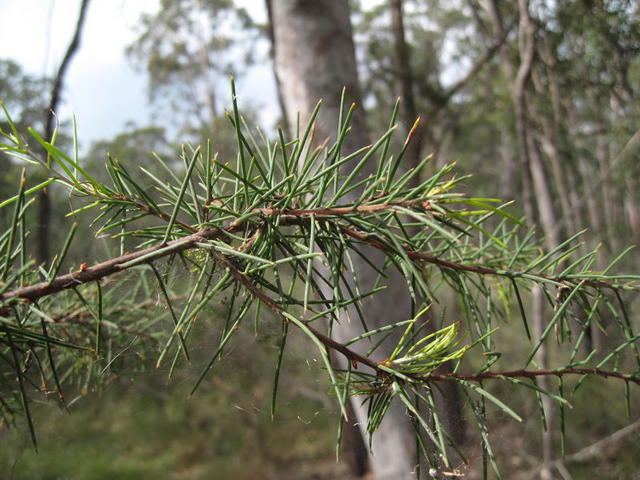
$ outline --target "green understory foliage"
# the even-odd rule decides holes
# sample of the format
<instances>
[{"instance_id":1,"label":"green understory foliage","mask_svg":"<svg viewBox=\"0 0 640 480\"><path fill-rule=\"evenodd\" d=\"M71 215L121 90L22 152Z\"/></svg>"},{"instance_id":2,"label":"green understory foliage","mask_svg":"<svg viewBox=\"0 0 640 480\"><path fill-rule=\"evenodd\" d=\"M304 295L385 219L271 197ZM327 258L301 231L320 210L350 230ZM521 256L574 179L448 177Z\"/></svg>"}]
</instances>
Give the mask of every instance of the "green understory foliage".
<instances>
[{"instance_id":1,"label":"green understory foliage","mask_svg":"<svg viewBox=\"0 0 640 480\"><path fill-rule=\"evenodd\" d=\"M277 336L255 337L252 332L242 332L215 372L209 376L196 395L188 395L216 337L211 333L197 332L198 339L190 345L194 360L192 366L184 366L167 382L167 369L152 371L152 365L147 365L147 372L131 373L130 367L120 369L95 391L78 397L69 407L70 413L56 407L52 402L33 404L33 416L38 432L39 452L35 452L28 439L19 428L3 433L3 449L0 453L0 468L7 478L24 479L180 479L281 479L296 478L295 473L317 474L330 467L332 475L321 478L335 478L340 469L336 468L334 453L336 410L325 394L326 388L321 371L316 367L309 367L300 354L290 355L285 368L288 374L280 389L281 405L276 422L272 420L268 407L271 394L272 359L277 347ZM298 335L289 340L303 353L306 342ZM132 349L122 354L133 362L141 349ZM233 375L232 371L241 371L243 375Z\"/></svg>"}]
</instances>

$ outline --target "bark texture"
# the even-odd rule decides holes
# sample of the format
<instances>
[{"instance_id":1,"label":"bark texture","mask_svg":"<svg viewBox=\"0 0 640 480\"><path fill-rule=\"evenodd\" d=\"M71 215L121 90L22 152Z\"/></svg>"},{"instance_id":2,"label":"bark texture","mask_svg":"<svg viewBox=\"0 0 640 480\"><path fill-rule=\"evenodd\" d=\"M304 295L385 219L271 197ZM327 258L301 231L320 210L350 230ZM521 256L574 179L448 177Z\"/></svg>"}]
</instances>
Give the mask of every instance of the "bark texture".
<instances>
[{"instance_id":1,"label":"bark texture","mask_svg":"<svg viewBox=\"0 0 640 480\"><path fill-rule=\"evenodd\" d=\"M359 104L359 90L349 6L347 0L273 0L271 6L275 51L276 70L282 89L281 93L290 125L295 126L298 115L301 126L305 124L318 100L323 98L323 106L314 126L317 143L336 137L341 89L346 86L348 105L353 101ZM400 404L393 403L379 429L373 437L371 465L376 480L413 478L416 457L414 431L410 418ZM386 282L388 286L383 295L374 296L362 306L369 328L374 328L411 317L411 302L404 281L398 272L389 270ZM361 108L357 108L353 116L351 133L347 137L342 150L347 153L368 144L364 114ZM356 318L353 314L351 322L345 317L334 330L335 339L341 342L362 332ZM364 288L373 285L377 274L363 262L355 266ZM352 403L361 431L366 435L366 408L360 399ZM381 266L384 256L379 252L368 251L371 260ZM395 346L393 338L380 352L381 357ZM362 175L367 175L376 167L372 164Z\"/></svg>"}]
</instances>

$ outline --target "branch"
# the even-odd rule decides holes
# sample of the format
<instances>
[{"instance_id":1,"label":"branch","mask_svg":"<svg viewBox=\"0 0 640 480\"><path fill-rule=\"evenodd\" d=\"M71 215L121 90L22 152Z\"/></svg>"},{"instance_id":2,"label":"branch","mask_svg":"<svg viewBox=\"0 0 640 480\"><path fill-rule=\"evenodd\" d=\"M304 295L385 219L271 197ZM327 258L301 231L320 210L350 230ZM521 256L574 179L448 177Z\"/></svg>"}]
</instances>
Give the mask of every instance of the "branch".
<instances>
[{"instance_id":1,"label":"branch","mask_svg":"<svg viewBox=\"0 0 640 480\"><path fill-rule=\"evenodd\" d=\"M341 216L353 213L374 213L393 210L395 206L409 208L419 206L429 211L433 214L438 214L433 209L429 201L401 201L399 202L384 203L369 205L363 205L308 209L284 209L262 208L254 210L266 216L273 216L277 215L303 217L316 217Z\"/></svg>"},{"instance_id":2,"label":"branch","mask_svg":"<svg viewBox=\"0 0 640 480\"><path fill-rule=\"evenodd\" d=\"M486 63L489 62L504 44L515 23L513 21L502 33L500 37L478 58L476 60L467 73L459 80L448 88L442 95L443 104L446 104L453 95L454 95L479 73Z\"/></svg>"},{"instance_id":3,"label":"branch","mask_svg":"<svg viewBox=\"0 0 640 480\"><path fill-rule=\"evenodd\" d=\"M214 258L227 268L231 275L257 299L271 310L275 314L287 323L291 323L290 319L283 314L283 308L254 284L244 273L240 272L230 260L224 255L217 251L213 251ZM361 355L317 330L308 324L305 325L319 341L326 346L342 354L353 363L361 363L379 372L386 372L378 363L365 356Z\"/></svg>"},{"instance_id":4,"label":"branch","mask_svg":"<svg viewBox=\"0 0 640 480\"><path fill-rule=\"evenodd\" d=\"M602 439L589 446L584 448L573 454L566 456L563 460L564 463L579 463L588 461L602 454L602 450L621 441L628 436L640 430L640 420L638 420L633 423L615 432L609 436Z\"/></svg>"},{"instance_id":5,"label":"branch","mask_svg":"<svg viewBox=\"0 0 640 480\"><path fill-rule=\"evenodd\" d=\"M98 280L140 264L151 262L168 255L199 247L203 243L244 228L248 222L235 222L224 229L203 228L196 233L177 240L118 257L56 278L49 282L43 282L11 291L0 296L0 300L23 299L31 302L48 295L86 283ZM368 366L382 376L396 376L402 379L423 383L462 381L480 382L489 379L522 378L532 379L545 376L584 375L618 378L640 384L640 377L613 371L602 370L597 368L568 368L552 370L519 370L500 372L487 371L474 374L460 374L456 373L417 375L394 370L393 364L387 361L377 362L354 351L317 330L307 323L305 327L326 347L342 354L355 366L362 364ZM248 276L239 270L229 258L212 248L214 258L223 265L236 280L258 300L284 321L291 322L280 305L252 282ZM455 264L420 252L406 251L413 258L431 262L443 267L472 272L507 276L514 275L484 267ZM346 233L374 247L388 252L389 247L382 243L342 225L338 225ZM285 223L290 223L294 210L278 211L279 215L285 212ZM316 210L297 210L301 217L315 215ZM3 315L10 308L6 306ZM328 212L334 209L323 209Z\"/></svg>"},{"instance_id":6,"label":"branch","mask_svg":"<svg viewBox=\"0 0 640 480\"><path fill-rule=\"evenodd\" d=\"M640 430L640 420L636 420L635 422L623 428L616 431L610 435L597 441L594 443L574 453L550 462L546 462L536 467L529 475L529 479L538 478L540 471L553 467L560 468L565 464L582 463L587 462L602 456L603 450L622 441Z\"/></svg>"},{"instance_id":7,"label":"branch","mask_svg":"<svg viewBox=\"0 0 640 480\"><path fill-rule=\"evenodd\" d=\"M205 227L186 237L108 260L56 278L50 281L19 288L0 295L0 302L16 298L31 301L82 284L98 280L140 264L155 261L165 256L200 247L196 244L216 239L230 233L242 230L248 225L248 221L235 222L222 229ZM496 269L479 265L472 265L448 261L436 256L403 247L404 253L411 259L436 265L441 268L484 275L491 275L514 279L526 277L543 281L572 285L578 280L585 286L602 289L636 289L640 288L632 285L613 284L596 280L561 277L553 277L537 273L521 272ZM401 203L343 207L312 209L274 209L266 208L258 209L254 211L267 217L280 217L282 225L299 225L301 220L307 221L308 217L337 216L353 213L370 213L391 210ZM388 245L348 226L331 222L343 233L372 247L388 253L393 251ZM429 202L414 202L426 209L431 209ZM0 314L7 314L5 308Z\"/></svg>"},{"instance_id":8,"label":"branch","mask_svg":"<svg viewBox=\"0 0 640 480\"><path fill-rule=\"evenodd\" d=\"M576 278L558 277L553 277L537 273L521 272L516 271L500 270L488 267L451 262L435 256L403 247L404 253L410 258L439 266L439 267L456 271L498 276L512 279L523 278L525 274L527 277L556 283L569 284L574 285L579 280L583 285L601 289L605 288L614 290L623 288L630 289L640 289L640 287L629 285L612 284L600 281ZM369 234L366 234L344 225L338 224L337 226L343 233L364 243L385 252L392 252L392 250L387 244L371 238Z\"/></svg>"},{"instance_id":9,"label":"branch","mask_svg":"<svg viewBox=\"0 0 640 480\"><path fill-rule=\"evenodd\" d=\"M531 370L519 370L499 372L486 371L476 374L458 374L454 373L442 374L432 374L419 378L427 382L440 381L454 381L458 380L467 381L479 382L490 379L519 378L523 378L534 379L538 377L551 376L561 377L567 375L584 375L597 376L606 378L610 377L632 382L640 385L640 376L636 376L615 371L611 371L594 368L569 368L559 369Z\"/></svg>"},{"instance_id":10,"label":"branch","mask_svg":"<svg viewBox=\"0 0 640 480\"><path fill-rule=\"evenodd\" d=\"M566 277L554 277L538 273L511 271L486 267L479 265L472 265L453 262L428 254L403 247L404 252L409 258L439 266L439 267L457 271L504 277L512 279L522 278L526 275L544 281L574 285L579 281L589 287L603 289L636 289L640 288L629 285L612 284L603 281ZM295 217L321 217L340 216L352 213L374 213L393 210L395 206L412 207L420 206L434 215L439 214L433 208L428 201L408 201L406 202L382 203L382 204L312 209L282 209L262 208L255 210L266 216L280 215L291 223L295 223ZM389 253L393 249L386 244L372 238L370 234L360 232L348 226L338 223L332 223L347 235L377 249Z\"/></svg>"},{"instance_id":11,"label":"branch","mask_svg":"<svg viewBox=\"0 0 640 480\"><path fill-rule=\"evenodd\" d=\"M495 41L481 56L477 58L466 74L443 92L438 94L438 100L427 116L427 118L437 113L445 107L453 96L457 93L478 74L487 63L491 60L504 44L515 23L516 22L512 22Z\"/></svg>"},{"instance_id":12,"label":"branch","mask_svg":"<svg viewBox=\"0 0 640 480\"><path fill-rule=\"evenodd\" d=\"M191 235L163 244L120 256L95 265L86 267L74 272L56 277L48 282L42 282L14 290L0 295L0 301L9 300L15 298L33 301L48 295L86 283L98 280L140 264L150 262L171 254L178 253L188 249L197 248L197 243L218 238L224 234L226 230L219 230L206 227Z\"/></svg>"},{"instance_id":13,"label":"branch","mask_svg":"<svg viewBox=\"0 0 640 480\"><path fill-rule=\"evenodd\" d=\"M51 97L47 113L46 132L45 139L49 140L52 137L54 128L54 115L58 105L64 77L72 58L77 51L80 45L80 37L85 19L89 0L82 0L76 27L73 38L68 47L65 55L60 65L53 84L51 92Z\"/></svg>"},{"instance_id":14,"label":"branch","mask_svg":"<svg viewBox=\"0 0 640 480\"><path fill-rule=\"evenodd\" d=\"M421 375L414 375L402 373L402 377L425 383L463 380L477 382L490 379L517 378L527 378L532 379L543 376L586 375L617 378L633 382L640 385L640 377L622 373L594 368L566 368L553 370L519 370L500 372L487 371L476 374L458 374L454 373ZM225 256L214 250L213 255L230 273L233 277L257 299L283 320L290 323L289 319L283 314L283 308L260 289ZM307 323L306 326L319 341L327 347L342 354L353 364L360 363L369 367L382 375L393 374L393 367L384 361L376 362L352 350L315 329Z\"/></svg>"}]
</instances>

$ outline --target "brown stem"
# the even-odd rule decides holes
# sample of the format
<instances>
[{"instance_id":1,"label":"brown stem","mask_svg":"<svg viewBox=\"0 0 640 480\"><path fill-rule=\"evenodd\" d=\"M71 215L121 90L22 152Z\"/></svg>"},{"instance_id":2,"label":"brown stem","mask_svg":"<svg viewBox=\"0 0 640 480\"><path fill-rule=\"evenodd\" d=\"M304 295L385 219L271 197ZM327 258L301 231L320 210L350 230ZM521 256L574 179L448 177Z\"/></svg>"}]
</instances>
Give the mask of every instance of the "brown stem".
<instances>
[{"instance_id":1,"label":"brown stem","mask_svg":"<svg viewBox=\"0 0 640 480\"><path fill-rule=\"evenodd\" d=\"M101 279L108 276L125 270L134 265L136 260L142 259L141 262L147 263L168 255L196 247L196 243L210 240L220 237L225 231L209 228L204 228L196 233L171 242L120 256L95 265L82 268L75 272L59 276L48 282L42 282L14 290L0 295L0 301L17 298L29 301L34 301L45 296L82 284Z\"/></svg>"},{"instance_id":2,"label":"brown stem","mask_svg":"<svg viewBox=\"0 0 640 480\"><path fill-rule=\"evenodd\" d=\"M307 209L283 209L261 208L254 210L266 216L285 215L300 217L307 217L314 216L318 217L329 216L339 216L354 213L373 213L392 210L395 207L414 207L419 206L434 213L430 204L428 201L406 201L402 202L382 203L381 204L365 205L338 207Z\"/></svg>"},{"instance_id":3,"label":"brown stem","mask_svg":"<svg viewBox=\"0 0 640 480\"><path fill-rule=\"evenodd\" d=\"M404 248L404 253L410 258L439 266L439 267L456 271L498 276L514 279L520 278L524 275L545 281L574 285L577 279L572 279L564 277L553 277L537 273L533 273L513 271L499 270L478 265L471 265L458 263L445 260L433 255ZM338 228L344 233L351 237L361 241L380 250L388 252L392 249L386 244L380 241L370 238L369 234L363 233L344 225L338 224ZM595 280L583 280L579 280L582 285L594 288L600 288L615 289L621 287L617 285ZM629 285L628 288L636 288Z\"/></svg>"},{"instance_id":4,"label":"brown stem","mask_svg":"<svg viewBox=\"0 0 640 480\"><path fill-rule=\"evenodd\" d=\"M576 368L571 367L563 369L525 370L518 370L499 372L486 371L476 374L460 374L454 373L419 375L402 374L413 380L424 383L450 381L468 381L479 382L490 379L519 378L533 379L545 376L555 376L560 377L571 374L576 375L587 375L618 378L640 384L640 377L613 371L609 371L596 368ZM282 307L260 289L225 256L215 250L213 255L221 264L225 266L233 277L256 298L284 321L290 321L283 313ZM384 375L392 374L389 369L390 365L389 361L377 362L352 350L315 329L307 323L306 327L325 346L344 355L353 364L361 363Z\"/></svg>"},{"instance_id":5,"label":"brown stem","mask_svg":"<svg viewBox=\"0 0 640 480\"><path fill-rule=\"evenodd\" d=\"M242 224L233 224L225 230L205 228L192 235L168 243L118 257L90 267L83 268L78 271L58 277L50 282L43 282L6 293L0 296L0 300L18 298L33 301L44 296L70 288L80 284L98 280L109 275L122 271L136 264L136 260L145 263L156 260L164 256L197 247L198 243L215 239L224 235L233 228L235 230L241 228ZM463 374L451 373L439 374L433 373L425 375L403 374L404 377L422 383L460 381L478 382L489 379L522 378L532 379L543 376L562 376L570 374L618 378L640 384L640 378L619 372L603 370L595 368L570 368L554 370L519 370L500 372L487 371L474 374ZM229 271L231 275L259 301L285 321L290 321L285 315L282 307L252 282L250 278L240 271L228 257L213 249L214 258ZM392 363L387 362L377 362L350 349L307 324L307 328L323 345L343 355L354 365L363 364L383 375L393 375ZM412 255L424 260L427 258L443 266L460 270L473 271L479 273L502 274L494 270L483 267L466 266L449 262L414 251ZM380 242L363 238L370 245L387 251L388 247ZM344 231L350 234L356 233L345 227ZM363 234L357 234L357 238L362 239Z\"/></svg>"},{"instance_id":6,"label":"brown stem","mask_svg":"<svg viewBox=\"0 0 640 480\"><path fill-rule=\"evenodd\" d=\"M561 377L567 375L586 375L617 378L632 382L640 385L640 377L622 373L621 372L604 370L596 368L573 368L558 369L524 370L518 370L499 372L484 371L478 374L432 374L419 378L427 382L438 381L454 381L458 380L478 382L490 379L521 378L534 379L538 377L551 376Z\"/></svg>"},{"instance_id":7,"label":"brown stem","mask_svg":"<svg viewBox=\"0 0 640 480\"><path fill-rule=\"evenodd\" d=\"M240 231L247 226L249 222L234 222L224 229L204 228L183 238L111 259L95 265L83 268L78 271L60 276L50 281L19 288L0 295L0 302L16 298L31 301L78 285L97 280L130 268L138 260L142 263L148 263L168 255L195 248L199 248L197 244L219 238L227 233ZM520 278L526 273L528 277L534 277L541 280L562 283L572 287L579 280L582 285L594 288L618 289L623 286L595 280L577 279L562 277L553 277L541 274L523 272L500 270L479 265L471 265L453 262L425 253L403 247L406 255L411 259L436 265L446 269L483 275L492 275L515 279ZM370 206L352 207L327 209L292 210L258 209L256 213L261 213L266 216L281 216L281 225L297 225L313 216L343 215L348 212L356 212L367 208L369 212L393 209L394 205L383 204ZM345 234L370 246L385 252L392 251L388 245L366 234L339 223L332 224ZM423 207L428 208L428 203L422 203ZM628 284L626 288L636 288Z\"/></svg>"},{"instance_id":8,"label":"brown stem","mask_svg":"<svg viewBox=\"0 0 640 480\"><path fill-rule=\"evenodd\" d=\"M282 319L287 322L291 321L283 314L283 308L254 284L246 275L239 271L231 261L221 253L213 251L214 258L227 268L231 275L256 298ZM378 363L368 358L353 351L307 324L307 327L317 339L329 348L343 354L346 357L353 362L361 363L377 371L383 371L380 367Z\"/></svg>"}]
</instances>

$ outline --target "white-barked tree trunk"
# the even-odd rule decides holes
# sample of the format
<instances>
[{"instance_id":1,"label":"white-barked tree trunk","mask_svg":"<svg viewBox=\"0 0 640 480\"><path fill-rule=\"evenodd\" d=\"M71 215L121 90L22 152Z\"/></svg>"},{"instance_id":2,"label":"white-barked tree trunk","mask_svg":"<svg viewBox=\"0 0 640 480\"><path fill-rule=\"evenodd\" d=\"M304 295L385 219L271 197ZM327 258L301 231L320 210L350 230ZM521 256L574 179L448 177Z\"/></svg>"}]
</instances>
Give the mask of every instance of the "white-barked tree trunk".
<instances>
[{"instance_id":1,"label":"white-barked tree trunk","mask_svg":"<svg viewBox=\"0 0 640 480\"><path fill-rule=\"evenodd\" d=\"M295 126L298 114L303 129L319 99L324 101L316 121L315 136L317 143L336 137L342 87L346 87L348 98L346 106L359 101L359 90L349 6L347 0L271 0L271 12L274 41L276 71L289 124ZM414 478L416 455L415 431L403 405L393 402L379 430L374 434L370 462L376 480L384 480ZM368 327L372 329L411 317L411 300L404 280L398 271L390 270L387 274L385 291L364 301L362 308ZM369 143L363 109L359 106L354 113L351 125L352 129L343 145L343 153L349 153ZM353 314L350 320L342 318L339 326L334 327L334 337L341 342L362 333L360 323ZM372 286L378 274L363 261L354 256L355 267L363 288ZM352 405L362 432L366 435L366 406L362 406L362 398L356 398ZM367 252L373 262L382 265L383 257L380 252ZM394 347L393 339L379 353L380 359ZM376 167L373 160L371 165L361 175L368 175ZM346 165L346 171L352 166Z\"/></svg>"}]
</instances>

